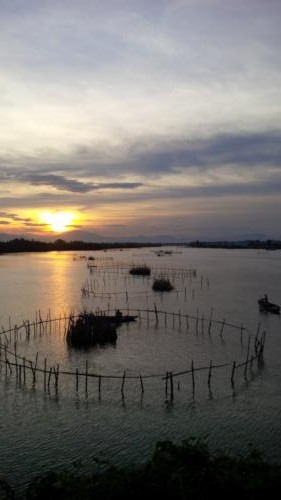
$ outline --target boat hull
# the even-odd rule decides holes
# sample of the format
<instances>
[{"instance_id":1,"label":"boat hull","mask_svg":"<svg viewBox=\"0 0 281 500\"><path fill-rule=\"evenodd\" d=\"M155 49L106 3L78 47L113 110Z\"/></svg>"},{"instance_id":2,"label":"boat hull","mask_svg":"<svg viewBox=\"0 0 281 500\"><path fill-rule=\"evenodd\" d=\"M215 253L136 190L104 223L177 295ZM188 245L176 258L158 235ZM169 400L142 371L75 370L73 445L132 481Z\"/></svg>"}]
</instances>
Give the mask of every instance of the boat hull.
<instances>
[{"instance_id":1,"label":"boat hull","mask_svg":"<svg viewBox=\"0 0 281 500\"><path fill-rule=\"evenodd\" d=\"M269 312L275 314L280 314L280 306L269 302L264 299L259 299L261 300L258 300L259 307L261 312Z\"/></svg>"}]
</instances>

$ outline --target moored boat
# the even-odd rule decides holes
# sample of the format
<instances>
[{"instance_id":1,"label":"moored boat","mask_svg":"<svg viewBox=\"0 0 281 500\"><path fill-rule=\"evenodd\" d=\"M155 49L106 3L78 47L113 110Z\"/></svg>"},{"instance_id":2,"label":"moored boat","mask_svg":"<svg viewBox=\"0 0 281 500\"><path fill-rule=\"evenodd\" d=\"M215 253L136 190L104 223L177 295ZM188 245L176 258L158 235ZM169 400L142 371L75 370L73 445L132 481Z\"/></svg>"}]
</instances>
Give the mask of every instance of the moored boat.
<instances>
[{"instance_id":1,"label":"moored boat","mask_svg":"<svg viewBox=\"0 0 281 500\"><path fill-rule=\"evenodd\" d=\"M270 312L276 314L280 314L280 306L276 304L272 303L268 301L267 297L265 297L258 300L260 311L266 312Z\"/></svg>"}]
</instances>

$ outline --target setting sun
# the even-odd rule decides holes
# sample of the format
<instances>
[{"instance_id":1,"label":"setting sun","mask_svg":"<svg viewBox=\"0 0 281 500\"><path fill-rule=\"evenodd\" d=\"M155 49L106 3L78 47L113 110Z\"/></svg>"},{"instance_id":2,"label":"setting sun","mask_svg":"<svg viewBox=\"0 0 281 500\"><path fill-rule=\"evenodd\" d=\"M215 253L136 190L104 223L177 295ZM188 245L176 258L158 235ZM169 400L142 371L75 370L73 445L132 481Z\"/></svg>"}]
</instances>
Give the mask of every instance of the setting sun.
<instances>
[{"instance_id":1,"label":"setting sun","mask_svg":"<svg viewBox=\"0 0 281 500\"><path fill-rule=\"evenodd\" d=\"M44 212L41 216L42 221L48 225L53 232L60 233L65 232L70 229L70 227L76 217L74 213L68 212Z\"/></svg>"}]
</instances>

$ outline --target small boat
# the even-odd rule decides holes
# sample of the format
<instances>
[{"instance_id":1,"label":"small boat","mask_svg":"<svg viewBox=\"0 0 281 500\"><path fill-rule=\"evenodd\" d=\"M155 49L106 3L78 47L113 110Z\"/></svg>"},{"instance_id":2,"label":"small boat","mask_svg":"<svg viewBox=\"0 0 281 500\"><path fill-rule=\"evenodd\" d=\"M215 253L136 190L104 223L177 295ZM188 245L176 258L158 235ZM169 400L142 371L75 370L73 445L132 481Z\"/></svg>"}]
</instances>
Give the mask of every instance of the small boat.
<instances>
[{"instance_id":1,"label":"small boat","mask_svg":"<svg viewBox=\"0 0 281 500\"><path fill-rule=\"evenodd\" d=\"M117 315L107 315L104 317L115 323L124 323L131 322L135 321L138 317L137 315L127 315L123 314L121 315L115 314Z\"/></svg>"},{"instance_id":2,"label":"small boat","mask_svg":"<svg viewBox=\"0 0 281 500\"><path fill-rule=\"evenodd\" d=\"M280 314L280 306L276 304L269 302L267 298L262 298L258 300L260 311L266 312L270 312L276 314Z\"/></svg>"}]
</instances>

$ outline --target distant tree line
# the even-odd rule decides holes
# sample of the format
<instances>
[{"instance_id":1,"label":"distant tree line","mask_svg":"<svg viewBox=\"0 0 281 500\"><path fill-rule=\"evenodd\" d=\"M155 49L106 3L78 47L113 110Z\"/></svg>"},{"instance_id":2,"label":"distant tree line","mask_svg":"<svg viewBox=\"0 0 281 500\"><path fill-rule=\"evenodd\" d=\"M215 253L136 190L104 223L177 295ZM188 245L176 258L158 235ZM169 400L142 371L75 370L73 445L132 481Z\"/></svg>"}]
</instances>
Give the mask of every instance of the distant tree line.
<instances>
[{"instance_id":1,"label":"distant tree line","mask_svg":"<svg viewBox=\"0 0 281 500\"><path fill-rule=\"evenodd\" d=\"M111 249L141 248L144 247L160 247L165 245L172 246L180 246L198 248L212 248L241 249L259 249L274 250L281 249L281 240L250 240L234 242L232 241L217 241L213 242L196 240L189 243L155 243L119 242L94 242L72 241L68 242L62 239L58 239L53 242L47 242L35 240L29 240L22 238L18 238L4 242L0 242L0 253L39 252L62 251L91 251Z\"/></svg>"},{"instance_id":2,"label":"distant tree line","mask_svg":"<svg viewBox=\"0 0 281 500\"><path fill-rule=\"evenodd\" d=\"M101 242L97 243L90 242L76 241L67 242L61 239L58 239L53 242L46 242L34 240L27 240L23 238L19 238L4 242L0 242L0 253L8 253L31 252L39 252L62 251L89 251L109 249L120 248L136 248L152 246L162 246L155 244L126 243L120 243L116 242L112 243L105 243Z\"/></svg>"},{"instance_id":3,"label":"distant tree line","mask_svg":"<svg viewBox=\"0 0 281 500\"><path fill-rule=\"evenodd\" d=\"M217 241L213 242L207 241L201 241L197 240L190 243L186 246L200 248L216 248L239 249L259 249L274 250L281 249L281 240L271 240L273 239L262 240L256 239L258 240L232 241Z\"/></svg>"}]
</instances>

